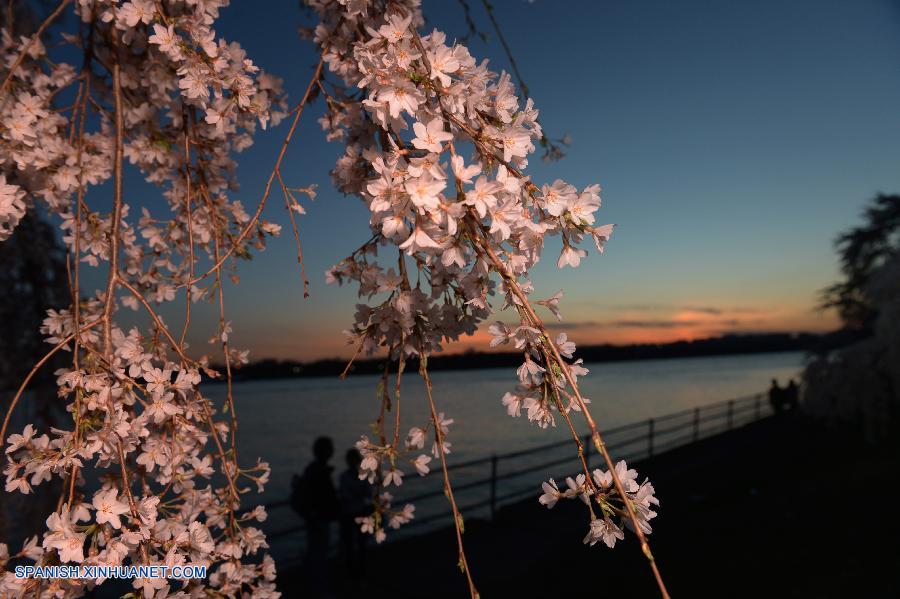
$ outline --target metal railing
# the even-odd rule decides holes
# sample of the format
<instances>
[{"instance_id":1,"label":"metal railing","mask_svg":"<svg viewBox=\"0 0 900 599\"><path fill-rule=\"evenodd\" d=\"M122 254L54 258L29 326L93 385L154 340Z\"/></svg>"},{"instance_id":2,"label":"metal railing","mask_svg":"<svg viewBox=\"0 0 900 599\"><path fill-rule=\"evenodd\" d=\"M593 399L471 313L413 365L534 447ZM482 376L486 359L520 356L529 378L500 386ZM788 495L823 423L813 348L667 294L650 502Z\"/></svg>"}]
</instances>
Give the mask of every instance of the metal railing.
<instances>
[{"instance_id":1,"label":"metal railing","mask_svg":"<svg viewBox=\"0 0 900 599\"><path fill-rule=\"evenodd\" d=\"M651 418L602 431L607 446L614 459L640 460L761 419L771 414L771 408L764 392ZM573 463L572 438L503 454L493 455L448 465L449 472L471 472L480 468L487 470L488 476L465 476L453 487L458 503L463 496L469 501L460 505L460 511L467 515L487 510L487 514L492 520L501 506L521 499L528 495L538 496L538 486L531 478L524 484L521 479L526 475L566 463ZM441 507L432 513L424 513L417 507L417 517L401 530L416 528L442 519L451 520L443 500ZM400 503L418 503L443 498L445 492L440 484L437 488L414 495L397 498ZM267 532L267 537L272 540L296 534L305 529L301 524ZM584 438L585 460L590 468L592 460L602 467L587 434ZM267 510L290 508L290 502L286 500L266 504Z\"/></svg>"}]
</instances>

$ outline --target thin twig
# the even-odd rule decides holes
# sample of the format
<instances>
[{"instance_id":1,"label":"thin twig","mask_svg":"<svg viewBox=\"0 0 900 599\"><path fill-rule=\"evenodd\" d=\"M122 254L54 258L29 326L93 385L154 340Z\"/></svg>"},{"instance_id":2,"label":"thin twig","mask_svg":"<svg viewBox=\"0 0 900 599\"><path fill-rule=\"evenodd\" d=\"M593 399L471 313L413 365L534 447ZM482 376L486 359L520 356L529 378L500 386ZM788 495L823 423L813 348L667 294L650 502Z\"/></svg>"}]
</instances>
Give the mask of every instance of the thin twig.
<instances>
[{"instance_id":1,"label":"thin twig","mask_svg":"<svg viewBox=\"0 0 900 599\"><path fill-rule=\"evenodd\" d=\"M500 42L505 52L523 93L526 97L530 94L528 87L525 83L511 50L502 32L493 12L493 7L488 0L482 0L483 4Z\"/></svg>"},{"instance_id":2,"label":"thin twig","mask_svg":"<svg viewBox=\"0 0 900 599\"><path fill-rule=\"evenodd\" d=\"M98 319L89 324L84 326L81 330L76 333L74 332L61 341L33 366L19 387L8 408L3 421L2 427L0 427L0 443L5 442L5 436L12 413L28 384L42 366L55 354L62 349L78 335L102 323L103 319ZM2 456L0 456L0 462L2 462Z\"/></svg>"},{"instance_id":3,"label":"thin twig","mask_svg":"<svg viewBox=\"0 0 900 599\"><path fill-rule=\"evenodd\" d=\"M35 42L39 40L41 36L47 28L62 12L70 0L62 0L55 10L45 19L20 52L15 61L14 61L0 87L0 97L1 99L16 71L21 64Z\"/></svg>"},{"instance_id":4,"label":"thin twig","mask_svg":"<svg viewBox=\"0 0 900 599\"><path fill-rule=\"evenodd\" d=\"M261 199L253 216L229 249L207 272L190 281L188 287L198 282L218 270L221 266L238 248L258 220L269 195L272 186L299 122L303 110L315 88L316 81L320 78L325 58L320 58L312 77L301 100L295 108L294 118L286 135L272 171L269 176Z\"/></svg>"},{"instance_id":5,"label":"thin twig","mask_svg":"<svg viewBox=\"0 0 900 599\"><path fill-rule=\"evenodd\" d=\"M669 595L647 540L641 528L632 502L628 501L624 488L615 469L615 464L607 450L598 428L589 411L571 371L559 353L558 349L550 340L546 329L531 305L528 298L506 266L496 255L477 224L473 228L481 234L472 237L473 243L479 243L496 270L505 280L509 288L521 302L521 306L537 329L542 333L543 344L551 354L554 362L558 364L563 375L572 390L590 431L593 443L607 465L617 492L622 499L643 552L648 561L663 599L668 599Z\"/></svg>"},{"instance_id":6,"label":"thin twig","mask_svg":"<svg viewBox=\"0 0 900 599\"><path fill-rule=\"evenodd\" d=\"M426 396L429 404L443 476L445 493L452 509L459 556L459 566L465 574L471 599L477 599L479 595L475 586L467 560L462 537L463 531L462 517L456 503L449 476L444 448L444 437L433 397L431 380L427 370L427 356L424 350L424 343L420 343L420 359L419 372L425 384Z\"/></svg>"},{"instance_id":7,"label":"thin twig","mask_svg":"<svg viewBox=\"0 0 900 599\"><path fill-rule=\"evenodd\" d=\"M188 238L189 252L189 266L188 281L192 280L194 276L195 259L194 252L192 203L191 190L190 159L190 142L188 125L189 119L184 118L183 121L185 173L186 195L186 203ZM190 324L192 299L192 285L188 285L186 291L185 319L179 343L183 347Z\"/></svg>"},{"instance_id":8,"label":"thin twig","mask_svg":"<svg viewBox=\"0 0 900 599\"><path fill-rule=\"evenodd\" d=\"M112 312L114 307L115 290L118 277L118 269L119 233L122 211L124 135L123 110L119 61L115 60L112 65L113 90L115 107L114 183L114 204L110 219L109 243L110 260L103 316L103 347L110 362L113 350L111 338L112 320Z\"/></svg>"},{"instance_id":9,"label":"thin twig","mask_svg":"<svg viewBox=\"0 0 900 599\"><path fill-rule=\"evenodd\" d=\"M184 363L195 366L199 366L199 364L184 354L182 348L174 338L157 313L142 294L126 280L126 278L120 274L117 278L117 283L129 291L132 295L147 311L153 320L158 330L162 332L169 342L172 347Z\"/></svg>"}]
</instances>

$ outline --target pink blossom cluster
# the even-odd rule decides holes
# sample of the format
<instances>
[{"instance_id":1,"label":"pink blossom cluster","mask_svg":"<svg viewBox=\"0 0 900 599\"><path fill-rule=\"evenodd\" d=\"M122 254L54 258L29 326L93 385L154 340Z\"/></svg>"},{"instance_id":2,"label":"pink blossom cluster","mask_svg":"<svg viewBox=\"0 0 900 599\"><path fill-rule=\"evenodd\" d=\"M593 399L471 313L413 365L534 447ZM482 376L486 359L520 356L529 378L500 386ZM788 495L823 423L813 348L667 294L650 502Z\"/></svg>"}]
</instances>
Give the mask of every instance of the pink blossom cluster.
<instances>
[{"instance_id":1,"label":"pink blossom cluster","mask_svg":"<svg viewBox=\"0 0 900 599\"><path fill-rule=\"evenodd\" d=\"M269 465L261 461L242 466L238 461L230 387L227 415L198 388L203 376L215 376L208 356L188 358L183 332L168 328L153 306L183 297L187 303L186 333L192 302L221 300L222 281L233 260L262 245L279 227L252 217L232 194L236 154L250 145L257 126L280 121L287 113L280 80L259 70L238 44L220 39L213 27L225 0L80 0L61 4L73 26L45 46L39 36L13 36L6 22L0 40L3 86L0 95L0 242L10 236L27 209L37 204L58 220L71 258L72 307L49 311L42 332L53 348L71 355L71 365L56 372L59 395L72 417L69 425L43 432L30 425L5 439L5 491L27 493L55 476L64 482L58 509L47 517L46 529L13 554L0 544L3 569L11 560L92 565L203 564L211 571L207 581L134 580L135 591L147 597L193 597L207 592L226 597L276 597L274 561L264 554L268 544L257 524L267 517L262 507L240 512L242 496L252 489L261 491L269 478ZM18 580L7 570L0 581L1 596L76 597L104 580L62 580L50 581ZM146 191L122 192L124 165L141 172L148 187L157 188L165 201L139 204ZM228 366L247 360L246 353L228 345L229 325L222 312L214 341ZM107 274L109 285L92 291L79 283L78 271L84 264ZM115 316L121 307L143 311L145 326L123 329ZM115 198L96 187L111 180ZM205 261L210 266L206 273L195 271Z\"/></svg>"},{"instance_id":2,"label":"pink blossom cluster","mask_svg":"<svg viewBox=\"0 0 900 599\"><path fill-rule=\"evenodd\" d=\"M490 71L487 61L478 62L465 47L436 29L423 36L417 30L424 22L416 0L371 3L360 0L307 0L320 16L313 35L331 72L340 80L322 87L329 109L320 121L329 139L341 140L347 145L332 174L338 190L358 196L370 211L371 239L326 273L330 282L356 282L361 299L348 338L365 355L386 348L391 358L402 362L413 355L424 361L446 343L470 334L496 311L489 298L500 295L499 310L513 309L517 324L491 324L492 346L510 344L523 355L516 388L501 399L510 416L526 415L541 427L556 426L556 414L561 414L577 439L570 412L585 412L589 400L579 393L576 380L589 372L574 355L575 345L564 332L552 340L534 308L542 304L558 318L562 291L547 299L533 300L529 270L539 261L547 236L560 236L563 244L556 265L577 267L588 252L581 245L589 238L601 254L614 226L597 224L596 213L601 205L598 184L581 189L559 179L539 187L524 172L542 134L534 102L520 99L508 74ZM401 479L393 461L397 443L375 445L364 438L360 448L366 452L369 469L363 474L372 481L399 484ZM380 426L390 403L385 372ZM397 257L378 261L379 249L396 247ZM596 427L588 414L584 414L596 437ZM432 419L436 438L440 425Z\"/></svg>"},{"instance_id":3,"label":"pink blossom cluster","mask_svg":"<svg viewBox=\"0 0 900 599\"><path fill-rule=\"evenodd\" d=\"M59 221L70 258L71 307L49 311L42 330L53 354L67 351L72 364L56 372L59 395L73 418L70 426L38 432L31 424L5 439L6 491L25 493L56 476L65 490L42 531L13 555L0 543L1 595L80 596L104 580L59 580L41 586L12 577L7 564L27 559L36 563L209 565L207 581L134 580L134 587L146 597L276 597L274 562L265 554L266 540L254 523L265 520L265 509L240 510L242 495L267 484L268 464L240 465L230 371L248 356L230 344L222 284L236 264L281 228L260 218L273 178L278 177L295 231L293 212L304 212L292 192L314 195L313 188L288 188L280 177L281 153L261 201L251 213L234 196L235 154L250 146L257 129L287 116L280 80L261 71L237 44L220 39L213 28L224 0L63 0L49 20L65 11L76 16L74 31L59 33L51 53L38 36L15 36L7 23L0 40L0 240L8 239L29 208L38 205ZM571 413L579 411L612 468L576 380L587 373L565 332L552 339L535 310L540 304L558 318L562 291L547 299L531 300L530 270L539 260L548 235L562 238L557 267L578 267L591 241L601 253L614 226L597 224L599 185L579 189L561 179L538 187L525 172L536 142L544 139L532 99L521 100L508 74L495 72L437 29L423 36L419 0L306 0L320 20L310 33L323 57L295 114L285 148L307 100L319 92L328 106L320 121L328 139L346 144L332 174L338 190L361 198L370 213L371 238L327 273L330 282L356 282L361 299L347 339L364 355L384 350L397 367L393 397L386 367L379 389L382 405L373 439L362 437L357 446L363 457L360 477L374 484L374 511L357 522L378 539L414 518L414 506L394 509L388 486L401 487L406 463L424 477L438 461L456 525L461 567L477 597L462 547L463 525L446 469L450 419L437 409L427 368L428 357L459 337L472 334L499 309L513 312L513 325L500 321L490 327L494 345L510 344L523 355L516 388L501 399L508 413L547 427L564 420L582 452ZM593 517L588 542L620 538L611 517L632 522L642 543L656 502L649 482L636 487L630 469L586 472L561 493L551 481L541 502L576 496L600 506L602 518ZM202 300L218 307L218 326L211 340L225 365L227 401L218 407L199 388L203 377L214 377L210 356L189 357L185 340L193 304ZM431 416L400 439L400 386L407 360L419 363ZM145 193L123 190L127 162L165 201L140 203ZM156 306L183 298L186 316L181 332L165 324ZM107 274L105 287L87 290L78 275L84 264ZM123 306L141 313L143 326L123 327L116 315ZM391 432L385 421L393 407L395 422Z\"/></svg>"},{"instance_id":4,"label":"pink blossom cluster","mask_svg":"<svg viewBox=\"0 0 900 599\"><path fill-rule=\"evenodd\" d=\"M387 440L381 443L371 441L368 436L362 436L355 446L362 456L359 474L359 479L385 487L392 485L399 488L403 483L404 472L399 465L405 459L418 475L424 477L432 470L430 464L433 459L441 460L443 456L451 453L451 443L445 438L454 419L447 418L442 411L436 416L437 428L440 432L440 441L435 438L428 454L420 452L425 448L429 426L420 427L416 426L410 428L404 442L400 443L399 435L395 434L393 441ZM391 507L393 496L388 493L375 493L373 499L373 512L371 516L356 518L364 532L372 533L378 543L386 539L385 522L391 528L396 529L413 519L414 505L406 504L400 512Z\"/></svg>"},{"instance_id":5,"label":"pink blossom cluster","mask_svg":"<svg viewBox=\"0 0 900 599\"><path fill-rule=\"evenodd\" d=\"M543 493L538 501L549 509L553 508L559 499L580 499L588 508L590 513L589 530L582 542L591 546L601 541L610 548L614 547L616 541L624 539L623 527L633 527L632 521L627 514L625 506L626 501L633 506L638 524L644 534L653 532L649 521L658 514L652 509L659 504L653 485L647 480L639 484L637 470L629 469L624 461L618 461L615 466L615 472L625 491L625 498L618 494L618 490L613 486L613 476L611 472L598 469L593 470L590 477L580 474L565 479L566 486L565 490L561 490L552 478L542 484ZM595 505L599 512L599 516L594 510Z\"/></svg>"}]
</instances>

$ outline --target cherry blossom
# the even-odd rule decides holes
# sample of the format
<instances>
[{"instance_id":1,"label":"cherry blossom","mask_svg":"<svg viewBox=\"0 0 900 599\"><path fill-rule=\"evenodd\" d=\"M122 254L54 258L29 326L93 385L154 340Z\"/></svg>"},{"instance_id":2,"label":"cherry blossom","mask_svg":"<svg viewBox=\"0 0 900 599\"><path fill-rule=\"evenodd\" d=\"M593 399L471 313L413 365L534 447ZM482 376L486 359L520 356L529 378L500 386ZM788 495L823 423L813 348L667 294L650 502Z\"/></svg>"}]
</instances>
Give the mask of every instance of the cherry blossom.
<instances>
[{"instance_id":1,"label":"cherry blossom","mask_svg":"<svg viewBox=\"0 0 900 599\"><path fill-rule=\"evenodd\" d=\"M539 498L539 502L544 505L549 509L553 508L561 496L561 494L554 480L552 478L547 482L542 483L542 488L544 492Z\"/></svg>"},{"instance_id":2,"label":"cherry blossom","mask_svg":"<svg viewBox=\"0 0 900 599\"><path fill-rule=\"evenodd\" d=\"M108 523L114 528L118 530L121 526L120 516L128 512L130 508L123 502L118 500L118 491L115 489L107 489L109 490L98 492L94 497L93 502L93 506L96 510L96 522L100 524Z\"/></svg>"},{"instance_id":3,"label":"cherry blossom","mask_svg":"<svg viewBox=\"0 0 900 599\"><path fill-rule=\"evenodd\" d=\"M643 534L649 534L653 531L649 523L657 514L652 508L659 505L653 486L648 480L639 485L637 481L638 473L633 469L629 469L625 461L618 461L614 469L618 480L625 492L624 500L614 483L613 472L600 469L593 470L589 479L585 474L579 474L574 477L566 477L567 490L560 492L553 479L542 484L543 493L537 501L551 509L560 498L572 499L577 497L589 508L591 517L588 534L584 537L583 542L592 546L601 541L608 547L613 548L617 540L624 539L624 528L635 529L632 520L628 517L627 506L631 505L635 510L637 522ZM595 515L594 506L599 508L600 516ZM618 524L613 520L619 518Z\"/></svg>"},{"instance_id":4,"label":"cherry blossom","mask_svg":"<svg viewBox=\"0 0 900 599\"><path fill-rule=\"evenodd\" d=\"M26 192L16 185L8 185L5 174L0 174L0 241L7 239L15 228L20 219L25 216L26 206L23 200Z\"/></svg>"},{"instance_id":5,"label":"cherry blossom","mask_svg":"<svg viewBox=\"0 0 900 599\"><path fill-rule=\"evenodd\" d=\"M268 559L246 559L267 547L262 532L237 520L246 480L262 488L270 475L265 461L241 465L234 442L232 418L200 392L200 380L220 376L208 366L215 358L234 365L246 360L246 352L229 344L227 319L222 315L214 343L222 355L188 355L182 338L157 314L157 305L179 300L194 302L214 299L237 260L278 232L278 227L252 216L233 196L236 154L250 145L258 129L280 121L288 111L280 80L262 72L236 43L221 39L214 28L222 2L130 0L63 3L49 18L61 18L46 43L11 34L5 21L0 39L4 79L0 103L0 242L8 238L28 209L38 209L59 223L75 285L81 265L97 266L109 273L107 284L94 290L81 283L73 292L79 304L49 311L41 329L51 351L69 355L71 362L56 372L59 397L72 415L69 425L40 432L30 424L7 435L4 425L6 491L26 493L56 477L64 490L59 509L47 518L46 527L21 552L36 564L65 563L149 564L165 554L167 563L203 562L210 565L209 580L197 582L136 581L134 586L147 596L195 594L202 588L223 597L274 596L274 569ZM127 170L140 175L161 198L141 205L143 193L130 193L106 182L120 180ZM58 597L78 597L103 580L70 580L45 591ZM117 315L122 306L143 312L150 324L123 330ZM11 571L4 573L0 594L21 595ZM104 484L89 498L84 487L88 469ZM212 535L227 546L240 548L217 554ZM215 265L208 273L200 268L205 261Z\"/></svg>"},{"instance_id":6,"label":"cherry blossom","mask_svg":"<svg viewBox=\"0 0 900 599\"><path fill-rule=\"evenodd\" d=\"M426 126L419 122L414 122L413 127L416 137L412 140L412 144L419 149L437 153L440 153L442 149L442 143L453 139L453 134L444 131L444 122L439 118L434 118Z\"/></svg>"},{"instance_id":7,"label":"cherry blossom","mask_svg":"<svg viewBox=\"0 0 900 599\"><path fill-rule=\"evenodd\" d=\"M52 45L4 31L0 43L6 81L0 101L0 240L8 238L28 209L37 205L58 221L75 276L84 264L108 273L105 286L73 288L75 305L49 311L42 329L49 346L73 359L56 373L58 392L73 416L70 427L39 432L30 425L6 438L6 490L25 493L55 477L67 490L26 553L34 562L208 563L211 575L203 583L136 580L133 586L146 596L277 597L265 536L249 522L264 519L265 510L239 511L247 489L262 490L271 475L266 461L249 462L237 449L232 370L249 359L235 341L224 307L224 277L237 278L234 267L282 229L261 216L273 180L278 179L299 245L295 216L304 212L293 194L315 192L285 185L280 155L260 202L246 205L234 197L237 154L251 145L258 130L277 124L289 113L279 78L262 71L238 44L218 37L215 21L226 1L83 0L60 7L85 26L59 35ZM377 3L360 0L306 0L319 21L310 32L322 58L294 111L292 132L313 92L324 97L326 112L319 120L327 138L345 145L331 175L338 191L358 197L369 214L370 239L326 273L329 282L355 282L360 300L346 336L360 356L384 352L390 362L377 390L383 409L370 437L359 438L360 477L373 484L372 512L356 521L379 542L415 517L413 504L394 509L388 487L402 485L404 460L424 477L437 459L458 535L459 562L474 598L477 594L462 543L463 521L446 468L452 420L439 410L427 358L490 321L491 346L509 344L522 354L522 364L501 402L508 414L547 429L561 419L582 452L572 413L580 413L598 450L605 447L576 381L588 373L565 332L552 338L533 307L542 303L559 319L562 291L538 303L530 276L551 236L563 242L556 266L580 266L588 236L602 254L614 225L595 225L601 204L598 184L580 188L563 180L535 183L527 172L530 156L544 137L533 99L520 97L508 73L498 73L436 28L426 35L418 0ZM579 497L593 511L587 542L613 545L628 525L643 543L658 504L651 484L606 456L610 470L575 473L561 492L551 478L539 501L551 508L558 499ZM406 363L417 364L426 392L429 421L402 426L396 406ZM209 348L187 348L190 306L203 300L220 307ZM142 203L142 194L123 191L125 170L138 172L163 200ZM158 305L182 301L185 306L184 332L171 327L158 313ZM218 376L227 382L227 400L217 404L203 394L202 382ZM124 330L117 314L124 307L140 312L147 324ZM100 581L70 581L56 596L79 596ZM82 470L99 473L103 486L88 502ZM54 54L62 46L80 55L72 64ZM8 571L2 589L21 589ZM223 374L209 365L225 361Z\"/></svg>"}]
</instances>

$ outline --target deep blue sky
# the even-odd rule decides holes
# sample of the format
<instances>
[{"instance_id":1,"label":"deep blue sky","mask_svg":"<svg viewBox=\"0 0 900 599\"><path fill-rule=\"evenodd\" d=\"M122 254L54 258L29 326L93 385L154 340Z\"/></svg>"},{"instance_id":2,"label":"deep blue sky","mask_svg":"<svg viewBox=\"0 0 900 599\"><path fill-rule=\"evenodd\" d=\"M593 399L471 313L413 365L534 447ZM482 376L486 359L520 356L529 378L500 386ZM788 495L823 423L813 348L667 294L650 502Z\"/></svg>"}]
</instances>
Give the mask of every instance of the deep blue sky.
<instances>
[{"instance_id":1,"label":"deep blue sky","mask_svg":"<svg viewBox=\"0 0 900 599\"><path fill-rule=\"evenodd\" d=\"M819 330L835 326L833 316L815 313L816 292L837 276L832 240L839 231L855 223L865 201L879 191L900 191L900 10L890 2L665 0L567 2L494 0L496 13L550 136L572 135L574 143L563 161L545 165L536 156L529 170L538 184L562 177L579 187L598 181L604 190L600 220L619 224L604 256L592 253L579 270L556 270L557 243L551 242L534 275L538 298L564 288L563 314L579 341L661 340L747 330ZM280 195L272 194L265 216L286 226L281 238L239 271L242 284L228 288L227 304L237 345L251 348L253 357L315 357L348 353L339 332L351 322L356 290L325 286L324 271L368 238L367 211L358 200L333 192L328 173L342 146L326 143L315 119L323 109L318 103L305 115L284 169L290 186L319 185L319 196L299 221L313 297L304 301L287 217ZM294 1L269 0L265 2L237 1L223 11L218 33L241 43L258 65L284 78L293 101L299 98L317 59L313 48L295 33L303 15ZM241 200L255 207L285 131L285 126L260 134L255 146L240 157ZM470 0L474 20L491 38L470 40L471 53L499 70L509 66L479 0ZM458 2L425 0L427 24L445 30L451 40L467 34Z\"/></svg>"}]
</instances>

